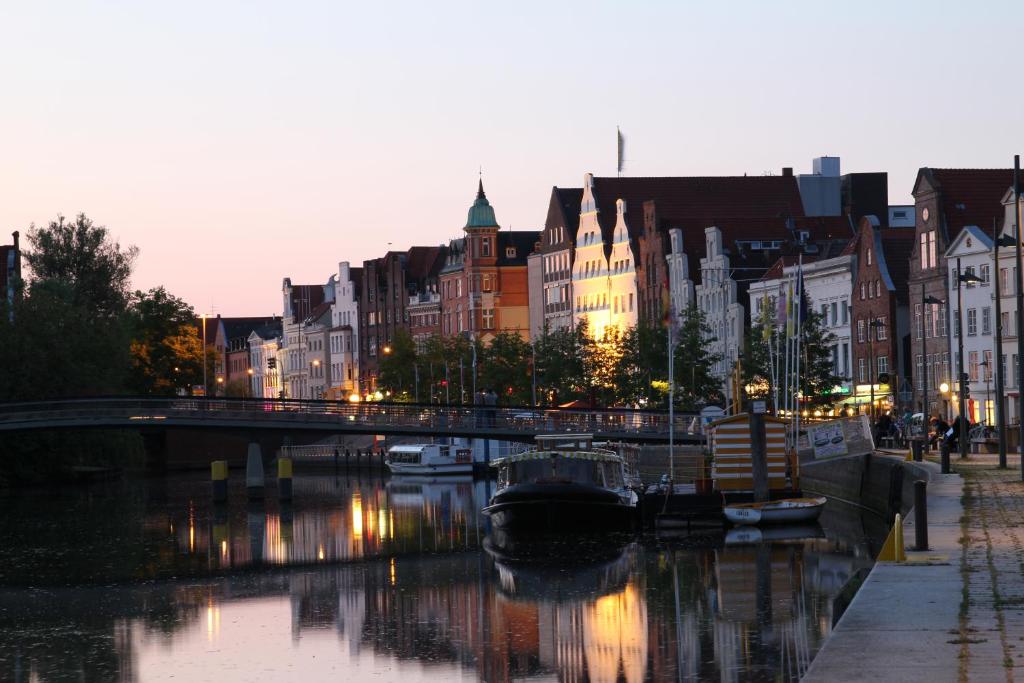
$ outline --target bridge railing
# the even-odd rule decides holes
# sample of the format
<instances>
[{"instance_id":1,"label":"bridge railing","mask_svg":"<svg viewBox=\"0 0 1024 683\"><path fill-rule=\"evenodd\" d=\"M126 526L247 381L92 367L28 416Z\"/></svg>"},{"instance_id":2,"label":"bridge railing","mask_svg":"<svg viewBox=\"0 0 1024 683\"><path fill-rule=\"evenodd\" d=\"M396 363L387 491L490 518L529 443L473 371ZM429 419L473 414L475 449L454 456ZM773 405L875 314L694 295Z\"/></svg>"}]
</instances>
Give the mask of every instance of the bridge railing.
<instances>
[{"instance_id":1,"label":"bridge railing","mask_svg":"<svg viewBox=\"0 0 1024 683\"><path fill-rule=\"evenodd\" d=\"M171 418L234 420L268 419L277 422L322 422L369 428L412 428L433 431L456 430L482 432L492 430L504 432L515 431L538 433L651 434L668 433L669 417L666 412L622 409L576 409L475 406L447 406L411 404L357 403L271 399L175 398L97 398L25 403L0 403L0 426L49 420L62 421L93 418L116 418L133 423L157 422ZM693 421L693 414L680 413L675 415L674 428L681 438Z\"/></svg>"}]
</instances>

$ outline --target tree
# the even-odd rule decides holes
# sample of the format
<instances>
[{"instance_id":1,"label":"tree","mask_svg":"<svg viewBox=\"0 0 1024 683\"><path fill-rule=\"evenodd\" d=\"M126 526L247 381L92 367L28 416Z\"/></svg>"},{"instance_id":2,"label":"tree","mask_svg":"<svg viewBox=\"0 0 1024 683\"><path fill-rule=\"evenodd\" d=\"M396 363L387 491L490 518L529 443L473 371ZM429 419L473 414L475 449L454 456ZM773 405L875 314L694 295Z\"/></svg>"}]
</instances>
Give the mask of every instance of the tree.
<instances>
[{"instance_id":1,"label":"tree","mask_svg":"<svg viewBox=\"0 0 1024 683\"><path fill-rule=\"evenodd\" d=\"M721 380L712 374L711 369L715 364L721 361L721 356L710 351L710 345L717 340L712 333L703 313L692 303L683 315L674 351L675 387L675 401L678 408L687 411L696 411L706 405L724 403L724 395Z\"/></svg>"},{"instance_id":2,"label":"tree","mask_svg":"<svg viewBox=\"0 0 1024 683\"><path fill-rule=\"evenodd\" d=\"M804 408L831 407L835 401L834 388L841 385L845 378L835 373L832 350L836 343L836 336L823 326L821 314L810 310L802 324L800 380L799 384Z\"/></svg>"},{"instance_id":3,"label":"tree","mask_svg":"<svg viewBox=\"0 0 1024 683\"><path fill-rule=\"evenodd\" d=\"M71 222L60 216L44 228L30 227L27 237L30 248L24 255L35 280L63 281L71 293L71 303L105 318L120 315L128 305L130 289L129 279L138 250L134 245L122 250L119 243L111 240L105 227L95 225L83 212Z\"/></svg>"},{"instance_id":4,"label":"tree","mask_svg":"<svg viewBox=\"0 0 1024 683\"><path fill-rule=\"evenodd\" d=\"M552 331L546 325L541 334L534 342L535 361L534 370L537 376L538 400L541 405L558 405L572 400L578 396L578 387L583 384L583 369L577 351L577 335L574 329L563 329Z\"/></svg>"},{"instance_id":5,"label":"tree","mask_svg":"<svg viewBox=\"0 0 1024 683\"><path fill-rule=\"evenodd\" d=\"M655 407L665 407L667 403L668 382L667 353L667 329L662 326L642 323L627 330L623 335L621 341L621 355L614 372L614 383L618 391L618 402L626 406Z\"/></svg>"},{"instance_id":6,"label":"tree","mask_svg":"<svg viewBox=\"0 0 1024 683\"><path fill-rule=\"evenodd\" d=\"M504 330L496 334L484 351L484 362L480 371L478 389L495 391L503 402L515 405L529 404L531 388L528 363L531 352L530 346L517 332Z\"/></svg>"},{"instance_id":7,"label":"tree","mask_svg":"<svg viewBox=\"0 0 1024 683\"><path fill-rule=\"evenodd\" d=\"M132 362L128 385L134 392L144 394L173 394L178 389L202 383L203 350L192 307L180 299L170 294L162 286L146 292L137 291L133 294L128 313L131 342L130 349Z\"/></svg>"},{"instance_id":8,"label":"tree","mask_svg":"<svg viewBox=\"0 0 1024 683\"><path fill-rule=\"evenodd\" d=\"M387 350L382 353L380 364L380 374L379 383L385 390L390 391L396 400L411 400L415 382L415 367L417 360L417 352L415 343L408 331L403 328L398 328Z\"/></svg>"}]
</instances>

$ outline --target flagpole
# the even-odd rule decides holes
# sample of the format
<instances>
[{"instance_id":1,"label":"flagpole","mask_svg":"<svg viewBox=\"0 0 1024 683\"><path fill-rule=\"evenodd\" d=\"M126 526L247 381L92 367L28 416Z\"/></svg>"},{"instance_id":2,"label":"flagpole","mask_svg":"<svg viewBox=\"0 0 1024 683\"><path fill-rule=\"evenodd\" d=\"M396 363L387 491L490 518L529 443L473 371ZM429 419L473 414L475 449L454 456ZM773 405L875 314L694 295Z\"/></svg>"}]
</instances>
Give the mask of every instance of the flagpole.
<instances>
[{"instance_id":1,"label":"flagpole","mask_svg":"<svg viewBox=\"0 0 1024 683\"><path fill-rule=\"evenodd\" d=\"M799 432L801 420L800 403L801 398L800 379L801 359L800 355L801 347L802 326L803 298L802 253L798 259L797 282L797 292L795 304L796 319L795 334L795 347L796 351L795 360L795 390L794 395L796 402L796 414L793 444L794 450L798 451L799 443Z\"/></svg>"},{"instance_id":2,"label":"flagpole","mask_svg":"<svg viewBox=\"0 0 1024 683\"><path fill-rule=\"evenodd\" d=\"M670 307L668 326L668 361L669 383L669 405L668 409L669 415L669 476L670 486L674 487L674 364L673 341L673 315Z\"/></svg>"},{"instance_id":3,"label":"flagpole","mask_svg":"<svg viewBox=\"0 0 1024 683\"><path fill-rule=\"evenodd\" d=\"M784 329L785 337L785 359L784 364L785 380L784 382L785 388L783 399L788 419L786 430L787 436L787 441L791 430L790 425L792 420L791 409L792 402L791 381L790 365L792 340L790 336L792 308L792 275L791 273L786 286L786 295Z\"/></svg>"}]
</instances>

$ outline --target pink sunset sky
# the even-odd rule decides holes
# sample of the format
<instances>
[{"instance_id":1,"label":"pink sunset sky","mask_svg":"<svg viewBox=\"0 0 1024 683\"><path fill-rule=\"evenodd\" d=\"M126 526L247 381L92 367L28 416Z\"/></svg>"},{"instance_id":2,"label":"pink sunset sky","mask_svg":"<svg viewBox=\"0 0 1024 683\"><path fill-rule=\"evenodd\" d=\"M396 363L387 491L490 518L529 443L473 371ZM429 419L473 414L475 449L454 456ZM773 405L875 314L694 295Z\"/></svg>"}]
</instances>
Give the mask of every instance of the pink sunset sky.
<instances>
[{"instance_id":1,"label":"pink sunset sky","mask_svg":"<svg viewBox=\"0 0 1024 683\"><path fill-rule=\"evenodd\" d=\"M540 229L551 185L578 186L584 173L615 174L615 125L627 136L626 175L712 175L776 173L785 165L809 173L812 156L840 155L844 171L889 171L891 203L907 202L918 166L1005 167L1022 148L1024 97L1014 84L1024 12L1021 2L882 2L793 2L346 3L342 2L6 3L0 7L0 243L14 230L83 211L141 253L133 280L137 289L163 285L202 311L236 316L280 313L280 279L323 283L343 259L357 264L393 248L443 243L461 232L482 165L485 188L505 229Z\"/></svg>"}]
</instances>

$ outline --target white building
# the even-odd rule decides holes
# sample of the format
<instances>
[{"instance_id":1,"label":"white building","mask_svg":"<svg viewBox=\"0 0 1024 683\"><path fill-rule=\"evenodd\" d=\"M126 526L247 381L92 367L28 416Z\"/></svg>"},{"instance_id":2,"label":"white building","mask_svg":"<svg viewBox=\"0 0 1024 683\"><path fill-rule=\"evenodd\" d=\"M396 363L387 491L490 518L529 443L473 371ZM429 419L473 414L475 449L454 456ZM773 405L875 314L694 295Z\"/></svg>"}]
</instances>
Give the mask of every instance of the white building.
<instances>
[{"instance_id":1,"label":"white building","mask_svg":"<svg viewBox=\"0 0 1024 683\"><path fill-rule=\"evenodd\" d=\"M803 264L804 286L811 308L821 314L823 327L836 337L832 347L833 373L848 379L843 383L844 393L852 392L852 352L850 311L855 265L854 254L846 254L841 256ZM771 313L777 310L777 296L795 279L798 268L797 259L787 259L781 270L773 267L761 280L750 284L750 324L755 325L760 322L761 312L767 305Z\"/></svg>"},{"instance_id":2,"label":"white building","mask_svg":"<svg viewBox=\"0 0 1024 683\"><path fill-rule=\"evenodd\" d=\"M954 416L959 410L956 380L961 366L968 376L970 395L966 413L972 422L984 421L995 425L995 367L994 363L995 335L992 238L977 226L966 226L946 250L951 318L950 355L954 363L950 393L950 403ZM971 273L983 279L983 283L963 283L959 293L963 308L957 311L957 263L958 259L963 273ZM962 367L958 352L958 342L962 325L964 357ZM1008 349L1004 339L1004 351Z\"/></svg>"},{"instance_id":3,"label":"white building","mask_svg":"<svg viewBox=\"0 0 1024 683\"><path fill-rule=\"evenodd\" d=\"M743 305L738 301L738 288L731 269L729 256L724 253L722 234L718 227L707 227L705 231L705 256L700 259L701 282L695 286L695 295L698 306L704 313L714 339L709 346L709 351L721 358L712 369L712 373L723 381L727 401L733 401L731 382L726 381L733 369L743 344L745 314Z\"/></svg>"},{"instance_id":4,"label":"white building","mask_svg":"<svg viewBox=\"0 0 1024 683\"><path fill-rule=\"evenodd\" d=\"M285 398L296 399L311 399L309 368L313 358L307 358L310 354L310 342L306 337L307 331L305 322L327 299L326 287L322 285L293 285L290 278L284 278L282 286L283 305L282 338L283 342L278 352L278 366L282 374L281 387ZM333 291L333 282L329 288Z\"/></svg>"},{"instance_id":5,"label":"white building","mask_svg":"<svg viewBox=\"0 0 1024 683\"><path fill-rule=\"evenodd\" d=\"M599 220L599 213L592 174L585 174L579 224L575 244L575 256L572 272L572 287L574 318L575 324L586 319L592 338L601 339L611 330L622 332L637 324L637 289L635 265L625 219L626 203L623 199L616 199L616 218L611 237L610 254L606 255L606 245Z\"/></svg>"},{"instance_id":6,"label":"white building","mask_svg":"<svg viewBox=\"0 0 1024 683\"><path fill-rule=\"evenodd\" d=\"M538 251L527 256L527 273L529 305L529 339L536 340L543 332L545 321L545 310L544 303L545 299L544 274L544 255Z\"/></svg>"},{"instance_id":7,"label":"white building","mask_svg":"<svg viewBox=\"0 0 1024 683\"><path fill-rule=\"evenodd\" d=\"M669 231L669 250L665 257L669 276L670 299L672 308L677 317L677 325L680 318L695 300L695 287L689 272L689 263L685 250L683 230L674 228Z\"/></svg>"},{"instance_id":8,"label":"white building","mask_svg":"<svg viewBox=\"0 0 1024 683\"><path fill-rule=\"evenodd\" d=\"M361 268L351 268L347 261L339 263L337 276L334 280L334 300L331 306L331 326L329 336L329 371L327 397L336 400L345 400L350 394L359 390L359 284L361 280Z\"/></svg>"},{"instance_id":9,"label":"white building","mask_svg":"<svg viewBox=\"0 0 1024 683\"><path fill-rule=\"evenodd\" d=\"M250 357L250 366L252 370L251 381L251 388L252 396L267 398L278 398L281 394L281 369L278 365L278 350L281 344L281 328L276 329L262 328L253 331L248 338Z\"/></svg>"}]
</instances>

